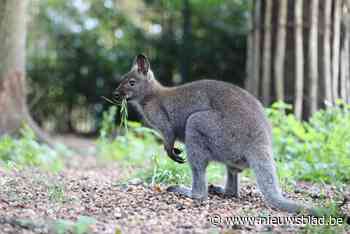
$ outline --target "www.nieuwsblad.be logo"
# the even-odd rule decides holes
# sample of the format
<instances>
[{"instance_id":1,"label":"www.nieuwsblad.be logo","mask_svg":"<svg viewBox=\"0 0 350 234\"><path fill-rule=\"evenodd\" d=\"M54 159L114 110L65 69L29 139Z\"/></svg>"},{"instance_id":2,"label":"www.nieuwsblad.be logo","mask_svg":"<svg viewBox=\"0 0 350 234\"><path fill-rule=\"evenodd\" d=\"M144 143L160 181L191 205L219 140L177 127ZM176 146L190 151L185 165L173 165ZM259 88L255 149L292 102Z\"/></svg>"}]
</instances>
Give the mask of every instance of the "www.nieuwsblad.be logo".
<instances>
[{"instance_id":1,"label":"www.nieuwsblad.be logo","mask_svg":"<svg viewBox=\"0 0 350 234\"><path fill-rule=\"evenodd\" d=\"M239 225L252 225L250 226L259 225L308 225L306 224L313 225L341 225L346 223L350 224L350 218L337 217L329 216L316 217L312 216L280 216L282 217L274 216L265 216L261 217L247 216L229 216L223 217L218 214L214 214L208 217L208 221L212 224L217 226L222 225L226 226Z\"/></svg>"}]
</instances>

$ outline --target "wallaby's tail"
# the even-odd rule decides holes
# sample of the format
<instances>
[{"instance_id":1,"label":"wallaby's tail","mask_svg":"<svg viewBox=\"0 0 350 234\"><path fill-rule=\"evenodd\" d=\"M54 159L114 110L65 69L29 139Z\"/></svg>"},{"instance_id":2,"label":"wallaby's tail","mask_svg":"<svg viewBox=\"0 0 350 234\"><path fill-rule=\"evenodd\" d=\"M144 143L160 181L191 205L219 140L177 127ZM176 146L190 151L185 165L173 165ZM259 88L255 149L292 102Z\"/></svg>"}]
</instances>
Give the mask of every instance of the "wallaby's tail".
<instances>
[{"instance_id":1,"label":"wallaby's tail","mask_svg":"<svg viewBox=\"0 0 350 234\"><path fill-rule=\"evenodd\" d=\"M270 146L252 146L245 154L248 161L250 167L254 172L256 177L257 183L258 188L262 193L266 202L271 206L275 208L280 210L285 211L292 213L298 213L304 211L308 213L313 214L314 210L285 198L283 196L279 185L274 161L272 158L272 150Z\"/></svg>"}]
</instances>

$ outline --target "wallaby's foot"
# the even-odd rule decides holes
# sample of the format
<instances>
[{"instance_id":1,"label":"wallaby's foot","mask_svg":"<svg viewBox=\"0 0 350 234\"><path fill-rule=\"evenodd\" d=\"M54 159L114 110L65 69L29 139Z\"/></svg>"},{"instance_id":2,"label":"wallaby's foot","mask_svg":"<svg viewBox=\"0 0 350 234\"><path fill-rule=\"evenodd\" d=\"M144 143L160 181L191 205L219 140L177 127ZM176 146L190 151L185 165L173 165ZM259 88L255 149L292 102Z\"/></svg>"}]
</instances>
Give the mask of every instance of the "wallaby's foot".
<instances>
[{"instance_id":1,"label":"wallaby's foot","mask_svg":"<svg viewBox=\"0 0 350 234\"><path fill-rule=\"evenodd\" d=\"M167 192L173 192L184 196L190 198L198 200L203 201L207 200L207 196L205 196L198 194L192 194L192 190L186 187L180 186L175 185L177 186L170 186L167 188Z\"/></svg>"},{"instance_id":2,"label":"wallaby's foot","mask_svg":"<svg viewBox=\"0 0 350 234\"><path fill-rule=\"evenodd\" d=\"M238 198L239 196L240 195L236 192L232 191L226 191L223 187L210 184L208 187L208 192L209 194L221 196L226 198L230 198L234 197Z\"/></svg>"},{"instance_id":3,"label":"wallaby's foot","mask_svg":"<svg viewBox=\"0 0 350 234\"><path fill-rule=\"evenodd\" d=\"M208 192L209 194L223 196L225 192L224 188L220 186L215 186L217 185L210 184L208 187Z\"/></svg>"}]
</instances>

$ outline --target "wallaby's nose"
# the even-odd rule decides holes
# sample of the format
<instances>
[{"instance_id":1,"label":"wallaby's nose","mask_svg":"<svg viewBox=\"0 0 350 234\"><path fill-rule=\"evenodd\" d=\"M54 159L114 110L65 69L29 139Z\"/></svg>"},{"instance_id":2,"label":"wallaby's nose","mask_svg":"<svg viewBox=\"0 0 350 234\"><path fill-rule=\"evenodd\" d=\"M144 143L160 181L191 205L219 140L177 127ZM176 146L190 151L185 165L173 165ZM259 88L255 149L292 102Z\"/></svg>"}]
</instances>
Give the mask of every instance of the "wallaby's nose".
<instances>
[{"instance_id":1,"label":"wallaby's nose","mask_svg":"<svg viewBox=\"0 0 350 234\"><path fill-rule=\"evenodd\" d=\"M121 97L121 93L117 90L116 89L113 93L114 96L118 101Z\"/></svg>"}]
</instances>

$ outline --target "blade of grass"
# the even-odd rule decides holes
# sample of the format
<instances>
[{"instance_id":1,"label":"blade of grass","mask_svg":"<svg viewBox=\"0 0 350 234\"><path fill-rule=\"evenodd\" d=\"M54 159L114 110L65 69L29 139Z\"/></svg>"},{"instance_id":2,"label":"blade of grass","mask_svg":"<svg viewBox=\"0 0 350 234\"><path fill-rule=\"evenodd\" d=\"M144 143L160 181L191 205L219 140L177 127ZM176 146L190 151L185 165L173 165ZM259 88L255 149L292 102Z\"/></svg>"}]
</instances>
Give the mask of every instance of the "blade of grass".
<instances>
[{"instance_id":1,"label":"blade of grass","mask_svg":"<svg viewBox=\"0 0 350 234\"><path fill-rule=\"evenodd\" d=\"M125 130L127 134L128 128L128 123L127 125L128 116L127 103L126 99L123 99L120 105L120 110L121 118L120 127L125 129Z\"/></svg>"}]
</instances>

